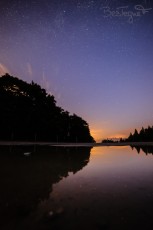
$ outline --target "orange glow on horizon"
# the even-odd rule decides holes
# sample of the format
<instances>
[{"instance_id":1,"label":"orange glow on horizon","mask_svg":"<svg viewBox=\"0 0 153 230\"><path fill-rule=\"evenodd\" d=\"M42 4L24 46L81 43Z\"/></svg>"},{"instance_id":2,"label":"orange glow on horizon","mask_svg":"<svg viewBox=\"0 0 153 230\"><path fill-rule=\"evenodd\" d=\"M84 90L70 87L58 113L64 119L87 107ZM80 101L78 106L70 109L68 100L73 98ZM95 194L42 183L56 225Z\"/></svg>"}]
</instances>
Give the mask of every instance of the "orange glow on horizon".
<instances>
[{"instance_id":1,"label":"orange glow on horizon","mask_svg":"<svg viewBox=\"0 0 153 230\"><path fill-rule=\"evenodd\" d=\"M133 124L131 127L120 129L122 130L118 130L112 129L112 128L108 123L106 127L104 124L102 129L99 128L101 127L97 124L94 124L90 126L90 130L91 134L92 135L96 142L102 142L102 140L107 139L112 139L129 138L127 137L131 134L129 133L134 133L134 130L137 129L138 131L138 133L143 126L144 128L148 126L146 123L146 125L142 124L138 126L136 124L133 128Z\"/></svg>"},{"instance_id":2,"label":"orange glow on horizon","mask_svg":"<svg viewBox=\"0 0 153 230\"><path fill-rule=\"evenodd\" d=\"M123 139L128 137L130 133L131 132L135 129L127 129L120 132L111 132L111 130L109 129L107 130L95 128L90 128L91 135L92 135L96 142L100 142L104 139L118 139L123 138Z\"/></svg>"},{"instance_id":3,"label":"orange glow on horizon","mask_svg":"<svg viewBox=\"0 0 153 230\"><path fill-rule=\"evenodd\" d=\"M104 134L102 130L100 129L91 128L90 130L91 134L95 140L97 142L101 142L103 138L102 137Z\"/></svg>"},{"instance_id":4,"label":"orange glow on horizon","mask_svg":"<svg viewBox=\"0 0 153 230\"><path fill-rule=\"evenodd\" d=\"M116 139L114 138L118 139L123 138L127 138L127 135L126 135L122 133L123 134L116 134L108 137L108 139Z\"/></svg>"}]
</instances>

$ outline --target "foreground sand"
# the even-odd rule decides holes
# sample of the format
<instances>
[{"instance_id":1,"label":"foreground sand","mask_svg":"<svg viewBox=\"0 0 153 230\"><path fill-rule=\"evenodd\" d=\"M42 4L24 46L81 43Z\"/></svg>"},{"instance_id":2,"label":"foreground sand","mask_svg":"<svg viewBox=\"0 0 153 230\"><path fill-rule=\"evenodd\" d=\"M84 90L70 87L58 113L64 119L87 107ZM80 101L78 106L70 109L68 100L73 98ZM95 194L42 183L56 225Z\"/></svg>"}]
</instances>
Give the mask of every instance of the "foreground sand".
<instances>
[{"instance_id":1,"label":"foreground sand","mask_svg":"<svg viewBox=\"0 0 153 230\"><path fill-rule=\"evenodd\" d=\"M130 146L128 145L133 146L145 146L143 145L152 146L153 144L153 142L134 142L118 143L60 143L44 142L26 142L10 141L0 141L0 145L2 146L7 145L36 145L53 146L73 147L74 145L74 147L81 146L88 147L92 146L90 147L107 146Z\"/></svg>"}]
</instances>

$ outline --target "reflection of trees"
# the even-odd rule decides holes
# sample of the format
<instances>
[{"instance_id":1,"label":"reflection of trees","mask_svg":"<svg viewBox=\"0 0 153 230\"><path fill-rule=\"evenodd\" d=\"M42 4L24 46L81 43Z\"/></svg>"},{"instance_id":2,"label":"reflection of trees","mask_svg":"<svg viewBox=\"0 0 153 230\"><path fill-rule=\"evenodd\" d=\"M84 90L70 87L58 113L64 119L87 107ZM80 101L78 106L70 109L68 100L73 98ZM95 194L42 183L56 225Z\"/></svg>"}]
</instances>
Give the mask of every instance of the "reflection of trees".
<instances>
[{"instance_id":1,"label":"reflection of trees","mask_svg":"<svg viewBox=\"0 0 153 230\"><path fill-rule=\"evenodd\" d=\"M141 150L147 155L149 154L153 154L153 146L132 146L131 145L132 149L136 149L139 154Z\"/></svg>"},{"instance_id":2,"label":"reflection of trees","mask_svg":"<svg viewBox=\"0 0 153 230\"><path fill-rule=\"evenodd\" d=\"M0 149L0 215L4 216L3 221L6 222L16 219L19 220L23 217L29 214L36 206L40 201L48 198L49 194L52 190L52 185L60 181L63 177L67 177L69 172L75 173L80 170L88 164L90 156L91 147L71 147L67 148L59 147L45 147L15 146L11 147L7 146L1 146ZM26 151L32 153L28 156L23 155Z\"/></svg>"}]
</instances>

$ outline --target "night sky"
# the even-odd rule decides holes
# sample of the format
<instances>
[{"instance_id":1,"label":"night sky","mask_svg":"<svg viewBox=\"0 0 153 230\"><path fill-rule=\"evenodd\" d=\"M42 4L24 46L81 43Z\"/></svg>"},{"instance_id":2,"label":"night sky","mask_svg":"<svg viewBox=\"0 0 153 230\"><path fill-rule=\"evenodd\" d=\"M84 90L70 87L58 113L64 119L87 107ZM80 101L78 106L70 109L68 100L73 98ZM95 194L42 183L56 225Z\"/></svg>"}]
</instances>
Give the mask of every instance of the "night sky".
<instances>
[{"instance_id":1,"label":"night sky","mask_svg":"<svg viewBox=\"0 0 153 230\"><path fill-rule=\"evenodd\" d=\"M146 127L153 124L153 2L141 0L137 1L117 1L87 0L83 1L79 0L15 0L0 0L0 75L7 72L28 82L34 81L43 87L50 93L54 95L58 105L73 114L74 113L80 116L88 122L92 134L97 141L101 141L103 138L120 137L125 137L136 128L139 130L142 126Z\"/></svg>"}]
</instances>

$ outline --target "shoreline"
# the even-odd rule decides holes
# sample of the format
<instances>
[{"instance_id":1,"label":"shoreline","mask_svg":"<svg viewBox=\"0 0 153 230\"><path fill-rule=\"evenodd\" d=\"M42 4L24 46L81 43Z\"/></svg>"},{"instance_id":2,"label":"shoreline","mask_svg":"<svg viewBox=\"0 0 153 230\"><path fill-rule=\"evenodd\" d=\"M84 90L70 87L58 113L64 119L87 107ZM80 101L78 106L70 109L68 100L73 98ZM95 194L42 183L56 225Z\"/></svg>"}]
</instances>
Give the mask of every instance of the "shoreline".
<instances>
[{"instance_id":1,"label":"shoreline","mask_svg":"<svg viewBox=\"0 0 153 230\"><path fill-rule=\"evenodd\" d=\"M45 146L65 147L93 147L110 146L153 146L153 142L135 142L111 143L66 143L48 142L36 142L14 141L0 141L0 146L26 146L30 145Z\"/></svg>"}]
</instances>

